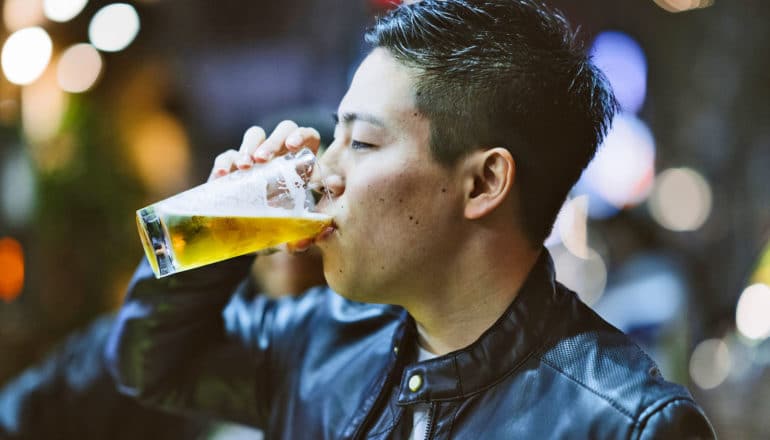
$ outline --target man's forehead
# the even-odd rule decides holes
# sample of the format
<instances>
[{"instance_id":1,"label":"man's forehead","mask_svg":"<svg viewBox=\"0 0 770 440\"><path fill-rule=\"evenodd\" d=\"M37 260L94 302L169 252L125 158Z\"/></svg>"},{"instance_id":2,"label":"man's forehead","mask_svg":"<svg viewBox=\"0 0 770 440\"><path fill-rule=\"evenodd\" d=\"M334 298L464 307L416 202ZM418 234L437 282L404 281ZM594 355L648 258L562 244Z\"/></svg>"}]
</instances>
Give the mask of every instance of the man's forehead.
<instances>
[{"instance_id":1,"label":"man's forehead","mask_svg":"<svg viewBox=\"0 0 770 440\"><path fill-rule=\"evenodd\" d=\"M361 64L357 70L349 88L338 109L338 114L342 122L344 115L365 115L373 119L382 121L387 125L389 121L401 119L416 112L412 78L408 69L395 60L385 49L378 48L372 51Z\"/></svg>"}]
</instances>

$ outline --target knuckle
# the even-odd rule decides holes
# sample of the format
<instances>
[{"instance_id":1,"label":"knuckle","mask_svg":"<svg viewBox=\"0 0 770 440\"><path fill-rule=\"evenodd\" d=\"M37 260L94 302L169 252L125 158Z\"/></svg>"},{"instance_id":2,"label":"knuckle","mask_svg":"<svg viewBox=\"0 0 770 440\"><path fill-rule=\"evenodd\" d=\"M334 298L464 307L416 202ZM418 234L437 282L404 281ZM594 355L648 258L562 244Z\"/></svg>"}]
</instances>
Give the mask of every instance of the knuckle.
<instances>
[{"instance_id":1,"label":"knuckle","mask_svg":"<svg viewBox=\"0 0 770 440\"><path fill-rule=\"evenodd\" d=\"M227 162L232 161L233 155L238 153L236 150L230 149L218 155L215 159L215 164L222 164Z\"/></svg>"},{"instance_id":2,"label":"knuckle","mask_svg":"<svg viewBox=\"0 0 770 440\"><path fill-rule=\"evenodd\" d=\"M275 130L275 131L282 130L294 130L298 128L298 126L294 121L288 120L282 120L277 126Z\"/></svg>"}]
</instances>

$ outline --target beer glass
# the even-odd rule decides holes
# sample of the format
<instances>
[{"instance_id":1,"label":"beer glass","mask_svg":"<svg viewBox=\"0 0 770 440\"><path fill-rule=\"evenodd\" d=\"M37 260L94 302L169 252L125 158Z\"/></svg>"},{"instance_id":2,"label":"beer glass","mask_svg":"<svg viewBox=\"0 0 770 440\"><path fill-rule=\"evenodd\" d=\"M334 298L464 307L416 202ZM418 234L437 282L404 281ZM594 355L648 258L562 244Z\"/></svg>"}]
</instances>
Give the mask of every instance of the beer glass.
<instances>
[{"instance_id":1,"label":"beer glass","mask_svg":"<svg viewBox=\"0 0 770 440\"><path fill-rule=\"evenodd\" d=\"M264 164L256 164L248 170L239 170L138 210L136 220L145 254L157 278L242 255L272 248L280 244L314 237L331 224L331 217L313 211L314 197L307 184L315 166L315 156L308 148L295 153L284 155Z\"/></svg>"}]
</instances>

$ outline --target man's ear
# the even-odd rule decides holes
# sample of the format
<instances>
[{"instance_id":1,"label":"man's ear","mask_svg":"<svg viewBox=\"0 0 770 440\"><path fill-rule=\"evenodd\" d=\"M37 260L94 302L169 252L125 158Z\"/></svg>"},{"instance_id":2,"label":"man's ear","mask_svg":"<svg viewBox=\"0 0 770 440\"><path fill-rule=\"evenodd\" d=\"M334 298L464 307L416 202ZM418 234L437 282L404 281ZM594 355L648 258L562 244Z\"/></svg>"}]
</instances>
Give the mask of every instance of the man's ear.
<instances>
[{"instance_id":1,"label":"man's ear","mask_svg":"<svg viewBox=\"0 0 770 440\"><path fill-rule=\"evenodd\" d=\"M515 175L515 162L511 154L507 149L500 147L472 152L466 159L467 170L465 187L466 191L465 217L469 219L477 219L488 215L506 200L513 186Z\"/></svg>"}]
</instances>

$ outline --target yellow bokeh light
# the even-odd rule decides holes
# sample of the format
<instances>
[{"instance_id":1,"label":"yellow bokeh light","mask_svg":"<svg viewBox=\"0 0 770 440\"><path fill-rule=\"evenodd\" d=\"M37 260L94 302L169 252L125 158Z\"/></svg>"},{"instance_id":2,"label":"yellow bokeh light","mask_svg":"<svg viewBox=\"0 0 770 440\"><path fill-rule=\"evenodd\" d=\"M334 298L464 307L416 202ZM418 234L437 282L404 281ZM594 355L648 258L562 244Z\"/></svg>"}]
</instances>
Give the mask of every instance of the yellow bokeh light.
<instances>
[{"instance_id":1,"label":"yellow bokeh light","mask_svg":"<svg viewBox=\"0 0 770 440\"><path fill-rule=\"evenodd\" d=\"M22 128L26 138L32 143L39 143L47 141L54 137L59 130L67 102L66 97L59 88L53 75L53 71L49 71L40 81L22 88L21 97L21 106Z\"/></svg>"},{"instance_id":2,"label":"yellow bokeh light","mask_svg":"<svg viewBox=\"0 0 770 440\"><path fill-rule=\"evenodd\" d=\"M158 111L138 121L129 136L130 154L138 175L147 188L156 195L167 195L185 188L189 183L190 155L188 138L181 124L172 115Z\"/></svg>"},{"instance_id":3,"label":"yellow bokeh light","mask_svg":"<svg viewBox=\"0 0 770 440\"><path fill-rule=\"evenodd\" d=\"M760 258L755 270L751 277L751 281L754 283L762 283L770 286L770 242L768 242L761 254Z\"/></svg>"},{"instance_id":4,"label":"yellow bokeh light","mask_svg":"<svg viewBox=\"0 0 770 440\"><path fill-rule=\"evenodd\" d=\"M57 68L57 78L59 86L65 91L73 93L78 93L86 91L93 87L101 73L103 64L102 59L97 50L89 44L85 43L70 46L60 57Z\"/></svg>"}]
</instances>

